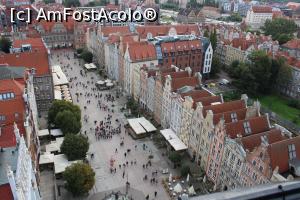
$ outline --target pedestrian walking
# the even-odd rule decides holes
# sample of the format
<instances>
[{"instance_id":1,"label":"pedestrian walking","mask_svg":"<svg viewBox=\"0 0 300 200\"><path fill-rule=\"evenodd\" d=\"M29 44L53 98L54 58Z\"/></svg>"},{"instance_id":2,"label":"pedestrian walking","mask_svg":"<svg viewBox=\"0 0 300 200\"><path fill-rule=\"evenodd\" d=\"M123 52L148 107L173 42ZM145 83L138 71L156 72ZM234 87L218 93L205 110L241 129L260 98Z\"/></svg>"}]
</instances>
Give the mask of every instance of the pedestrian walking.
<instances>
[{"instance_id":1,"label":"pedestrian walking","mask_svg":"<svg viewBox=\"0 0 300 200\"><path fill-rule=\"evenodd\" d=\"M149 194L148 194L145 199L148 200L149 200Z\"/></svg>"},{"instance_id":2,"label":"pedestrian walking","mask_svg":"<svg viewBox=\"0 0 300 200\"><path fill-rule=\"evenodd\" d=\"M125 175L125 171L123 171L123 175L122 176L124 180Z\"/></svg>"},{"instance_id":3,"label":"pedestrian walking","mask_svg":"<svg viewBox=\"0 0 300 200\"><path fill-rule=\"evenodd\" d=\"M157 191L154 192L154 196L156 199L157 193Z\"/></svg>"}]
</instances>

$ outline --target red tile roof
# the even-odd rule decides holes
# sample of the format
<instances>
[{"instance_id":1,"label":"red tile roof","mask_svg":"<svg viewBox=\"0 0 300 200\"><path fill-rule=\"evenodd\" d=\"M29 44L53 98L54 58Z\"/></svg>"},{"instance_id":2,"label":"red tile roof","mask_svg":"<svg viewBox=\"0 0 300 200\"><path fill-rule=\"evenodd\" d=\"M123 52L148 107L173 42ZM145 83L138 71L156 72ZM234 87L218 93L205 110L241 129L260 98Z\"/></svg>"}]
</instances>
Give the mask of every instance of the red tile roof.
<instances>
[{"instance_id":1,"label":"red tile roof","mask_svg":"<svg viewBox=\"0 0 300 200\"><path fill-rule=\"evenodd\" d=\"M279 168L279 173L283 173L288 171L289 169L289 156L288 145L293 144L295 145L296 154L296 158L299 159L300 159L300 136L298 136L293 138L276 142L268 146L268 151L271 162L271 166L273 170L278 166Z\"/></svg>"},{"instance_id":2,"label":"red tile roof","mask_svg":"<svg viewBox=\"0 0 300 200\"><path fill-rule=\"evenodd\" d=\"M30 44L33 50L36 49L41 50L45 50L46 52L46 48L41 38L27 38L29 39L15 40L13 41L12 46L15 48L21 48L21 46L26 44Z\"/></svg>"},{"instance_id":3,"label":"red tile roof","mask_svg":"<svg viewBox=\"0 0 300 200\"><path fill-rule=\"evenodd\" d=\"M13 93L15 94L15 98L8 100L6 100L0 101L0 115L4 115L6 119L2 123L2 127L4 124L4 128L2 129L3 133L0 137L0 146L8 147L9 146L14 146L15 144L15 137L13 131L13 126L14 122L16 122L20 131L21 135L25 133L24 125L25 109L25 104L23 98L24 85L23 85L16 81L11 79L7 80L0 80L0 86L1 84L0 93L14 92ZM18 113L19 116L16 118L15 114Z\"/></svg>"},{"instance_id":4,"label":"red tile roof","mask_svg":"<svg viewBox=\"0 0 300 200\"><path fill-rule=\"evenodd\" d=\"M210 96L198 98L194 98L193 100L194 100L193 108L194 110L196 108L196 104L197 102L201 102L202 105L205 106L211 105L213 103L220 102L222 101L221 97L217 95L218 96Z\"/></svg>"},{"instance_id":5,"label":"red tile roof","mask_svg":"<svg viewBox=\"0 0 300 200\"><path fill-rule=\"evenodd\" d=\"M73 32L74 30L74 19L71 17L67 17L69 18L65 21L60 22L60 21L57 22L53 20L54 21L48 21L42 20L38 22L34 22L37 24L41 25L43 28L45 32L52 32L52 29L54 25L59 24L63 24L63 25L65 28L67 32Z\"/></svg>"},{"instance_id":6,"label":"red tile roof","mask_svg":"<svg viewBox=\"0 0 300 200\"><path fill-rule=\"evenodd\" d=\"M231 115L235 113L237 117L237 120L244 120L246 116L247 110L247 108L241 108L243 109L233 110L226 112L218 113L213 115L213 123L216 124L222 119L226 120L225 121L225 123L230 123L232 122L232 118Z\"/></svg>"},{"instance_id":7,"label":"red tile roof","mask_svg":"<svg viewBox=\"0 0 300 200\"><path fill-rule=\"evenodd\" d=\"M254 39L250 40L246 40L246 38L234 38L232 41L232 46L236 48L242 48L240 49L244 51L246 50L252 45L256 44L256 41Z\"/></svg>"},{"instance_id":8,"label":"red tile roof","mask_svg":"<svg viewBox=\"0 0 300 200\"><path fill-rule=\"evenodd\" d=\"M185 86L191 86L195 87L195 86L199 85L199 81L197 77L185 77L183 78L178 78L172 79L172 91L174 91L181 88Z\"/></svg>"},{"instance_id":9,"label":"red tile roof","mask_svg":"<svg viewBox=\"0 0 300 200\"><path fill-rule=\"evenodd\" d=\"M128 26L104 26L106 27L101 27L101 31L103 34L103 36L108 37L110 34L115 33L129 34L131 33Z\"/></svg>"},{"instance_id":10,"label":"red tile roof","mask_svg":"<svg viewBox=\"0 0 300 200\"><path fill-rule=\"evenodd\" d=\"M6 200L12 200L14 199L13 196L9 183L2 185L0 185L0 189L1 199Z\"/></svg>"},{"instance_id":11,"label":"red tile roof","mask_svg":"<svg viewBox=\"0 0 300 200\"><path fill-rule=\"evenodd\" d=\"M252 9L254 13L272 13L272 8L268 6L252 6Z\"/></svg>"},{"instance_id":12,"label":"red tile roof","mask_svg":"<svg viewBox=\"0 0 300 200\"><path fill-rule=\"evenodd\" d=\"M15 138L13 125L9 125L11 126L4 126L0 127L1 131L0 140L0 147L3 148L12 147L16 146L16 138ZM22 133L24 133L23 131Z\"/></svg>"},{"instance_id":13,"label":"red tile roof","mask_svg":"<svg viewBox=\"0 0 300 200\"><path fill-rule=\"evenodd\" d=\"M35 68L36 70L36 74L39 75L43 75L50 74L48 55L46 51L41 51L35 50L31 52L26 52L11 54L1 54L0 57L0 64L7 64L13 67L13 66L20 67Z\"/></svg>"},{"instance_id":14,"label":"red tile roof","mask_svg":"<svg viewBox=\"0 0 300 200\"><path fill-rule=\"evenodd\" d=\"M228 136L234 139L235 138L239 135L244 136L248 135L247 134L244 127L244 123L247 123L247 121L250 125L251 132L248 134L255 134L268 131L270 129L268 119L266 116L259 116L261 117L256 117L249 119L245 120L241 120L236 122L229 123L225 125L226 132Z\"/></svg>"},{"instance_id":15,"label":"red tile roof","mask_svg":"<svg viewBox=\"0 0 300 200\"><path fill-rule=\"evenodd\" d=\"M273 144L273 143L287 139L289 139L284 135L283 135L281 131L277 129L271 129L271 130L264 132L248 136L244 137L241 138L241 141L245 149L247 149L251 152L257 147L261 145L262 141L261 142L261 137L266 137L269 144Z\"/></svg>"},{"instance_id":16,"label":"red tile roof","mask_svg":"<svg viewBox=\"0 0 300 200\"><path fill-rule=\"evenodd\" d=\"M171 28L174 28L176 31L177 35L183 35L190 34L194 33L196 35L200 35L200 33L199 29L197 25L193 25L181 24L179 25L164 25L158 26L160 25L154 26L140 26L136 27L136 30L139 34L141 38L146 39L149 32L150 34L151 32L152 37L160 36L164 36L168 35Z\"/></svg>"},{"instance_id":17,"label":"red tile roof","mask_svg":"<svg viewBox=\"0 0 300 200\"><path fill-rule=\"evenodd\" d=\"M226 102L219 104L207 106L205 106L203 110L205 116L208 110L212 110L213 114L223 113L231 111L233 111L241 109L246 108L245 101L243 100L238 100L234 101Z\"/></svg>"},{"instance_id":18,"label":"red tile roof","mask_svg":"<svg viewBox=\"0 0 300 200\"><path fill-rule=\"evenodd\" d=\"M300 47L300 39L293 39L284 44L282 46L287 48L294 49L299 49Z\"/></svg>"},{"instance_id":19,"label":"red tile roof","mask_svg":"<svg viewBox=\"0 0 300 200\"><path fill-rule=\"evenodd\" d=\"M161 48L163 53L170 52L182 51L186 50L197 49L202 49L202 45L200 41L201 40L196 39L194 40L179 41L175 42L162 42L161 44Z\"/></svg>"},{"instance_id":20,"label":"red tile roof","mask_svg":"<svg viewBox=\"0 0 300 200\"><path fill-rule=\"evenodd\" d=\"M212 96L212 94L205 90L194 90L189 92L183 93L180 95L184 98L185 96L189 96L194 99L196 99L206 97Z\"/></svg>"},{"instance_id":21,"label":"red tile roof","mask_svg":"<svg viewBox=\"0 0 300 200\"><path fill-rule=\"evenodd\" d=\"M136 42L132 43L129 43L129 48L128 48L131 61L134 62L139 62L144 61L155 60L156 58L156 51L154 45L150 43L144 42Z\"/></svg>"}]
</instances>

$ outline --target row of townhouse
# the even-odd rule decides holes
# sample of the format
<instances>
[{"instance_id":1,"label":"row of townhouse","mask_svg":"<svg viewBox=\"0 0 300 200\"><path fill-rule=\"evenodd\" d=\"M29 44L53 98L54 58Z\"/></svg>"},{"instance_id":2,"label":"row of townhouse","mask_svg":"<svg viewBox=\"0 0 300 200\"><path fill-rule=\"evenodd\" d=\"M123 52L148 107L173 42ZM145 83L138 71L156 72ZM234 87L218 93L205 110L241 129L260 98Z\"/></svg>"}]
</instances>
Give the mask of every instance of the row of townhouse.
<instances>
[{"instance_id":1,"label":"row of townhouse","mask_svg":"<svg viewBox=\"0 0 300 200\"><path fill-rule=\"evenodd\" d=\"M208 39L202 37L198 25L152 26L136 26L132 24L130 26L116 27L102 27L89 29L87 35L87 40L88 47L95 56L95 60L100 64L104 64L107 73L110 78L117 81L125 93L130 94L137 100L140 94L139 90L139 82L136 82L140 75L140 70L144 64L152 68L175 65L182 69L190 66L194 72L200 72L203 74L209 74L211 66L213 50Z\"/></svg>"},{"instance_id":2,"label":"row of townhouse","mask_svg":"<svg viewBox=\"0 0 300 200\"><path fill-rule=\"evenodd\" d=\"M215 54L222 64L229 66L234 61L238 61L242 62L246 61L249 54L254 50L262 50L271 54L271 55L275 55L278 51L279 49L279 45L278 41L272 41L272 39L268 36L257 36L249 33L246 35L241 35L240 37L236 37L231 40L222 40L217 43L216 54Z\"/></svg>"},{"instance_id":3,"label":"row of townhouse","mask_svg":"<svg viewBox=\"0 0 300 200\"><path fill-rule=\"evenodd\" d=\"M154 109L153 115L155 120L161 124L163 128L170 128L188 148L187 151L194 161L206 172L207 178L215 184L215 189L220 189L224 190L273 182L290 180L294 176L299 176L297 160L299 159L300 143L299 144L300 137L293 137L291 133L285 129L277 125L272 126L267 115L260 115L260 103L255 101L253 105L248 106L248 99L246 95L242 95L241 100L224 102L222 95L215 95L206 90L201 87L201 78L200 74L196 74L192 75L190 67L182 70L174 66L170 69L152 69L144 66L141 71L141 97L140 102L144 108L150 112ZM148 86L151 90L147 90Z\"/></svg>"},{"instance_id":4,"label":"row of townhouse","mask_svg":"<svg viewBox=\"0 0 300 200\"><path fill-rule=\"evenodd\" d=\"M0 91L0 145L1 150L0 155L1 164L0 169L0 188L1 198L9 200L12 199L17 199L36 200L41 199L39 191L39 178L38 161L40 149L40 145L38 137L38 124L37 119L38 115L33 83L33 74L27 71L23 68L11 67L5 67L10 71L16 71L18 69L19 73L11 74L9 75L13 77L3 76L6 74L1 74L0 81L1 86Z\"/></svg>"}]
</instances>

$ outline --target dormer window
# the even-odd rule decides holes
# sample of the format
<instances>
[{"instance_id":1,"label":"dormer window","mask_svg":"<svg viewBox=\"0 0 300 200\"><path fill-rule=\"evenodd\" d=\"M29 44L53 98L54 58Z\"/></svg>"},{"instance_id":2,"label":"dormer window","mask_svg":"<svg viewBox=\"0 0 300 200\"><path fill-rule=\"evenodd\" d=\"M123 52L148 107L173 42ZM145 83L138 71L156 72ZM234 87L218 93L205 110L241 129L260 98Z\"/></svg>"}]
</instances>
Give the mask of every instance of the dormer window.
<instances>
[{"instance_id":1,"label":"dormer window","mask_svg":"<svg viewBox=\"0 0 300 200\"><path fill-rule=\"evenodd\" d=\"M237 113L231 113L231 118L232 122L237 122L238 121L237 117Z\"/></svg>"},{"instance_id":2,"label":"dormer window","mask_svg":"<svg viewBox=\"0 0 300 200\"><path fill-rule=\"evenodd\" d=\"M250 123L247 121L243 123L244 128L245 132L245 134L248 134L246 135L251 134L251 132Z\"/></svg>"},{"instance_id":3,"label":"dormer window","mask_svg":"<svg viewBox=\"0 0 300 200\"><path fill-rule=\"evenodd\" d=\"M291 160L295 158L296 158L296 152L295 145L294 144L290 144L288 145L289 159Z\"/></svg>"}]
</instances>

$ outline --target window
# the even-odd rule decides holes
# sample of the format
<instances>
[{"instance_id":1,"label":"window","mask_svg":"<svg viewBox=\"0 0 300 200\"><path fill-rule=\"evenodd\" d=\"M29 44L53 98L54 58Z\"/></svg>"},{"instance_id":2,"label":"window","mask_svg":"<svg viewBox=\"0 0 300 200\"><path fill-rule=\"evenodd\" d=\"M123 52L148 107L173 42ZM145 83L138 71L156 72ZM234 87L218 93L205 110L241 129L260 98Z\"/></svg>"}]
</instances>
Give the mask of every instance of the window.
<instances>
[{"instance_id":1,"label":"window","mask_svg":"<svg viewBox=\"0 0 300 200\"><path fill-rule=\"evenodd\" d=\"M244 128L245 130L245 132L248 136L248 134L252 134L251 133L250 123L247 121L243 123Z\"/></svg>"},{"instance_id":2,"label":"window","mask_svg":"<svg viewBox=\"0 0 300 200\"><path fill-rule=\"evenodd\" d=\"M0 122L3 121L7 120L5 119L7 118L3 115L0 115Z\"/></svg>"},{"instance_id":3,"label":"window","mask_svg":"<svg viewBox=\"0 0 300 200\"><path fill-rule=\"evenodd\" d=\"M241 166L241 161L242 160L238 159L237 164L239 166Z\"/></svg>"},{"instance_id":4,"label":"window","mask_svg":"<svg viewBox=\"0 0 300 200\"><path fill-rule=\"evenodd\" d=\"M7 100L15 98L15 94L12 92L8 92L10 93L4 93L0 94L0 101L3 100Z\"/></svg>"},{"instance_id":5,"label":"window","mask_svg":"<svg viewBox=\"0 0 300 200\"><path fill-rule=\"evenodd\" d=\"M296 152L295 145L294 144L290 144L288 145L289 159L291 160L295 158L296 158Z\"/></svg>"},{"instance_id":6,"label":"window","mask_svg":"<svg viewBox=\"0 0 300 200\"><path fill-rule=\"evenodd\" d=\"M260 165L259 169L262 173L263 170L263 167L261 166Z\"/></svg>"},{"instance_id":7,"label":"window","mask_svg":"<svg viewBox=\"0 0 300 200\"><path fill-rule=\"evenodd\" d=\"M254 159L253 162L252 162L254 166L256 165L256 161Z\"/></svg>"},{"instance_id":8,"label":"window","mask_svg":"<svg viewBox=\"0 0 300 200\"><path fill-rule=\"evenodd\" d=\"M19 117L19 113L15 113L14 115L15 119L18 119Z\"/></svg>"},{"instance_id":9,"label":"window","mask_svg":"<svg viewBox=\"0 0 300 200\"><path fill-rule=\"evenodd\" d=\"M237 113L231 113L231 116L232 122L237 122L238 121L237 117Z\"/></svg>"}]
</instances>

